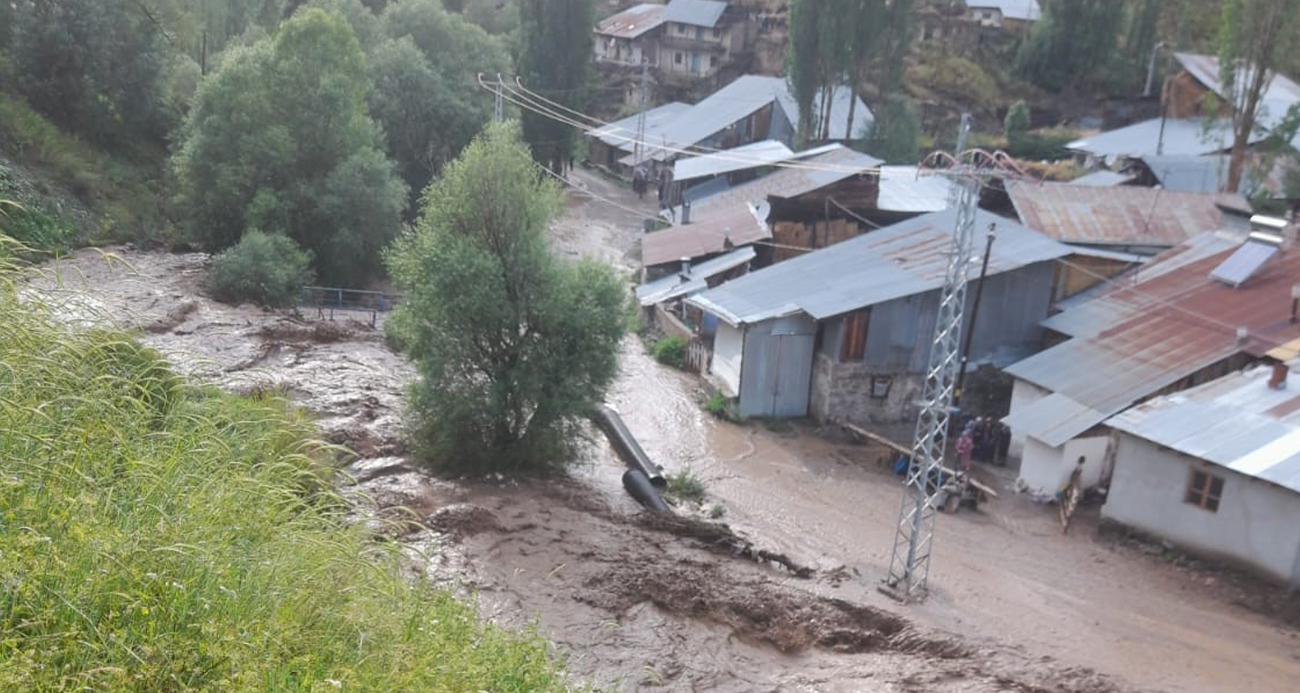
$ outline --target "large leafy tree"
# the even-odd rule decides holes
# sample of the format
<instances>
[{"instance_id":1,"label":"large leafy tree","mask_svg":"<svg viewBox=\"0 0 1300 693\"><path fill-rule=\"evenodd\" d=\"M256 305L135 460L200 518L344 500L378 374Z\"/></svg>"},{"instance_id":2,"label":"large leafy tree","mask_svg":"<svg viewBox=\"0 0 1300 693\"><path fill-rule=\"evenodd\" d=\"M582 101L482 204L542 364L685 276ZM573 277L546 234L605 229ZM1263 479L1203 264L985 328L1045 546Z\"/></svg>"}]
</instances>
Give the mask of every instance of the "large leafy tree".
<instances>
[{"instance_id":1,"label":"large leafy tree","mask_svg":"<svg viewBox=\"0 0 1300 693\"><path fill-rule=\"evenodd\" d=\"M1225 0L1218 39L1219 75L1232 123L1233 139L1225 191L1236 192L1240 187L1246 162L1247 147L1262 115L1263 98L1275 74L1291 57L1291 52L1300 48L1300 0ZM1272 117L1281 119L1284 114L1276 113Z\"/></svg>"},{"instance_id":2,"label":"large leafy tree","mask_svg":"<svg viewBox=\"0 0 1300 693\"><path fill-rule=\"evenodd\" d=\"M620 312L626 295L610 268L594 262L563 263L548 251L545 234L563 199L556 184L540 177L513 123L493 124L447 167L426 192L422 216L415 228L399 238L387 255L389 270L406 295L389 326L416 364L421 377L408 396L411 440L423 458L435 468L474 472L540 470L561 466L572 459L582 417L601 399L615 376L618 345L624 331Z\"/></svg>"},{"instance_id":3,"label":"large leafy tree","mask_svg":"<svg viewBox=\"0 0 1300 693\"><path fill-rule=\"evenodd\" d=\"M910 100L900 94L891 94L878 111L865 140L862 143L862 147L867 153L893 164L915 164L919 159L921 128L920 118Z\"/></svg>"},{"instance_id":4,"label":"large leafy tree","mask_svg":"<svg viewBox=\"0 0 1300 693\"><path fill-rule=\"evenodd\" d=\"M378 253L398 229L407 191L382 152L382 140L365 107L367 76L362 53L350 27L340 15L307 8L282 24L274 38L230 49L218 69L202 83L182 133L182 143L174 162L179 187L178 200L192 237L212 251L233 245L248 228L285 233L315 255L319 278L332 283L356 283L377 267Z\"/></svg>"},{"instance_id":5,"label":"large leafy tree","mask_svg":"<svg viewBox=\"0 0 1300 693\"><path fill-rule=\"evenodd\" d=\"M1095 83L1102 77L1102 68L1114 63L1121 25L1125 18L1124 0L1051 0L1043 2L1043 14L1018 52L1015 63L1017 72L1045 90L1058 91L1071 85Z\"/></svg>"},{"instance_id":6,"label":"large leafy tree","mask_svg":"<svg viewBox=\"0 0 1300 693\"><path fill-rule=\"evenodd\" d=\"M168 130L163 106L164 38L159 28L134 0L19 0L6 9L12 17L9 51L16 85L32 105L60 125L99 143L119 143L134 136L152 136L160 140Z\"/></svg>"},{"instance_id":7,"label":"large leafy tree","mask_svg":"<svg viewBox=\"0 0 1300 693\"><path fill-rule=\"evenodd\" d=\"M520 3L522 46L519 57L518 71L529 88L552 100L578 111L586 109L587 92L593 68L593 37L594 13L592 0L530 0ZM526 111L523 115L523 134L537 160L555 171L561 171L574 150L576 132L572 127L537 113Z\"/></svg>"},{"instance_id":8,"label":"large leafy tree","mask_svg":"<svg viewBox=\"0 0 1300 693\"><path fill-rule=\"evenodd\" d=\"M436 0L403 0L390 5L383 15L382 26L386 40L374 48L369 55L370 87L366 97L373 117L383 126L388 147L413 195L418 196L445 162L455 157L492 116L492 99L477 87L477 73L493 75L507 71L511 60L502 41L440 7Z\"/></svg>"}]
</instances>

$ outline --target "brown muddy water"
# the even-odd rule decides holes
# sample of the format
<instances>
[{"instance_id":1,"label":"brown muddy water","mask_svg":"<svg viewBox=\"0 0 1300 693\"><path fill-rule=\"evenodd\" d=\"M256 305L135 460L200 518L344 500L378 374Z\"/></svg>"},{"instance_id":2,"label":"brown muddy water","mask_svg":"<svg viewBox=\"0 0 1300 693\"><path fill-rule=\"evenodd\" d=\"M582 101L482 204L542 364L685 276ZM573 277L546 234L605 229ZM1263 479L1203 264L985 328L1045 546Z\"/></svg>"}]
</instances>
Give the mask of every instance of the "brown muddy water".
<instances>
[{"instance_id":1,"label":"brown muddy water","mask_svg":"<svg viewBox=\"0 0 1300 693\"><path fill-rule=\"evenodd\" d=\"M611 690L781 691L1243 691L1294 691L1300 676L1300 640L1295 632L1246 608L1231 588L1211 575L1188 572L1096 535L1094 520L1063 538L1050 512L1010 493L1010 474L987 473L986 480L1006 492L979 512L940 517L931 576L932 595L924 604L902 607L875 591L885 571L901 493L879 450L854 445L837 433L803 424L777 431L714 421L702 412L697 381L656 364L634 338L623 345L621 374L609 398L648 453L670 472L689 470L705 481L709 499L667 520L647 516L621 491L621 462L595 432L571 480L470 482L432 478L407 461L400 440L400 392L414 370L388 348L368 316L326 321L212 302L199 289L206 257L114 249L123 262L108 262L95 250L52 264L31 283L70 319L111 321L136 329L190 377L238 391L280 387L317 416L324 436L359 453L339 482L365 513L405 523L374 525L377 531L399 532L425 577L476 599L484 616L512 626L536 626L566 657L575 680ZM565 257L593 256L631 272L638 219L578 193L553 231L555 249ZM643 204L618 187L579 173L594 192L633 207ZM786 556L800 573L752 557L763 551ZM716 504L724 513L719 524L705 518Z\"/></svg>"}]
</instances>

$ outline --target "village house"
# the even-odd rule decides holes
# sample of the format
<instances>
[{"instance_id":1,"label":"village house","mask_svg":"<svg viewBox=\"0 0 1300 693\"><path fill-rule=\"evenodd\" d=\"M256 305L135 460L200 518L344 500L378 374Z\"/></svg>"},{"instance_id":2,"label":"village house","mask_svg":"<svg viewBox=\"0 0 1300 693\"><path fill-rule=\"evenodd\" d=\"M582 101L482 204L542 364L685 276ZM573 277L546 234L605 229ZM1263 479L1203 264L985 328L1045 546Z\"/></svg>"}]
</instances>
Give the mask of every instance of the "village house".
<instances>
[{"instance_id":1,"label":"village house","mask_svg":"<svg viewBox=\"0 0 1300 693\"><path fill-rule=\"evenodd\" d=\"M1079 458L1085 459L1083 485L1095 486L1110 475L1113 447L1104 420L1151 397L1186 389L1248 366L1275 345L1300 335L1300 326L1290 319L1300 268L1300 250L1294 246L1294 228L1286 235L1225 231L1203 234L1161 255L1140 268L1134 276L1109 285L1091 298L1043 321L1042 326L1065 337L1065 341L1004 369L1014 378L1010 414L1003 420L1012 430L1011 455L1020 458L1020 486L1034 495L1049 496L1067 479Z\"/></svg>"},{"instance_id":2,"label":"village house","mask_svg":"<svg viewBox=\"0 0 1300 693\"><path fill-rule=\"evenodd\" d=\"M1060 266L1054 301L1060 301L1129 270L1153 256L1211 229L1229 228L1248 229L1249 204L1241 195L1192 193L1128 186L1099 187L1064 183L1017 182L1007 183L1007 192L1015 212L1022 223L1070 246L1072 253Z\"/></svg>"},{"instance_id":3,"label":"village house","mask_svg":"<svg viewBox=\"0 0 1300 693\"><path fill-rule=\"evenodd\" d=\"M1027 33L1030 28L1041 19L1041 10L1038 0L965 0L966 16L983 27L992 28L1018 33Z\"/></svg>"},{"instance_id":4,"label":"village house","mask_svg":"<svg viewBox=\"0 0 1300 693\"><path fill-rule=\"evenodd\" d=\"M660 74L669 78L677 76L693 79L707 78L716 75L722 67L746 54L756 28L743 8L729 3L710 0L671 0L666 7L663 17L663 29L660 39L661 58L659 62Z\"/></svg>"},{"instance_id":5,"label":"village house","mask_svg":"<svg viewBox=\"0 0 1300 693\"><path fill-rule=\"evenodd\" d=\"M1171 118L1186 118L1205 115L1209 112L1228 112L1233 95L1222 84L1218 58L1214 56L1175 52L1174 57L1184 70L1171 79L1167 88L1166 115ZM1274 74L1262 96L1256 116L1259 134L1270 132L1283 122L1289 110L1300 102L1300 85L1284 74ZM1243 84L1249 82L1249 70L1243 66L1236 78ZM1300 151L1300 133L1296 133L1290 141L1292 147ZM1206 107L1211 101L1218 101L1211 109Z\"/></svg>"},{"instance_id":6,"label":"village house","mask_svg":"<svg viewBox=\"0 0 1300 693\"><path fill-rule=\"evenodd\" d=\"M1150 400L1110 419L1106 424L1116 432L1113 475L1102 513L1103 517L1198 554L1240 563L1295 588L1300 586L1300 436L1300 378L1290 372L1298 361L1277 362L1232 374L1188 390Z\"/></svg>"},{"instance_id":7,"label":"village house","mask_svg":"<svg viewBox=\"0 0 1300 693\"><path fill-rule=\"evenodd\" d=\"M652 282L666 275L678 273L682 263L706 260L723 253L771 239L772 235L767 220L769 209L766 204L755 205L741 203L719 210L702 221L672 226L666 229L645 234L640 242L643 269L642 278L644 282Z\"/></svg>"},{"instance_id":8,"label":"village house","mask_svg":"<svg viewBox=\"0 0 1300 693\"><path fill-rule=\"evenodd\" d=\"M711 374L724 393L738 398L740 413L751 416L811 417L864 424L898 422L911 418L922 386L956 212L946 211L924 215L767 267L688 298L686 303L719 320L712 345ZM1054 260L1069 252L1064 246L1015 222L980 211L975 242L982 249L991 228L996 235L971 343L970 363L1008 364L1037 348L1043 334L1039 323L1048 313Z\"/></svg>"},{"instance_id":9,"label":"village house","mask_svg":"<svg viewBox=\"0 0 1300 693\"><path fill-rule=\"evenodd\" d=\"M599 22L594 31L595 35L594 47L596 60L600 63L639 67L644 63L653 67L658 64L659 29L663 24L665 4L643 3L631 7Z\"/></svg>"},{"instance_id":10,"label":"village house","mask_svg":"<svg viewBox=\"0 0 1300 693\"><path fill-rule=\"evenodd\" d=\"M638 114L586 131L589 144L588 162L629 180L637 163L668 167L687 151L727 150L770 139L788 147L793 144L798 116L796 103L784 78L757 75L743 75L692 106L674 102L646 111L645 135L637 162ZM874 118L867 106L846 87L840 86L832 91L830 140L847 140L869 127ZM853 124L847 122L851 102L854 110Z\"/></svg>"}]
</instances>

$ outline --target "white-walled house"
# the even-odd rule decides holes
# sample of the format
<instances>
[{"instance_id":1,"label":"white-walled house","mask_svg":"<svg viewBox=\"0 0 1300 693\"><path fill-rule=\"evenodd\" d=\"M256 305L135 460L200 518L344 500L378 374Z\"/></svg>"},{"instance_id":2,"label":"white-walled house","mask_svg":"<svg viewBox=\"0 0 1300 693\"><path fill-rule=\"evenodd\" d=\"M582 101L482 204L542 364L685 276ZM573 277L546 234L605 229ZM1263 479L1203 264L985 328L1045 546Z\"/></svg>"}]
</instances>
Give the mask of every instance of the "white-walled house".
<instances>
[{"instance_id":1,"label":"white-walled house","mask_svg":"<svg viewBox=\"0 0 1300 693\"><path fill-rule=\"evenodd\" d=\"M1300 377L1281 364L1241 371L1184 392L1157 398L1131 409L1108 421L1117 437L1114 472L1102 517L1174 544L1191 552L1245 564L1275 579L1300 588Z\"/></svg>"}]
</instances>

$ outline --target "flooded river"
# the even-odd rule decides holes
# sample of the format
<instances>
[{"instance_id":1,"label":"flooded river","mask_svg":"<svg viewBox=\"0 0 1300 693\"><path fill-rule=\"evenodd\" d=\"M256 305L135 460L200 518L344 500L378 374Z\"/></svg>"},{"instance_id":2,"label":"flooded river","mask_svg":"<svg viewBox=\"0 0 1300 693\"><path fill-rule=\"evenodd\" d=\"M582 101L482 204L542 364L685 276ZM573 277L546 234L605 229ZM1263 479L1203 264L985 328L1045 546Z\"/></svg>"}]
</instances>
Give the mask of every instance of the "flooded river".
<instances>
[{"instance_id":1,"label":"flooded river","mask_svg":"<svg viewBox=\"0 0 1300 693\"><path fill-rule=\"evenodd\" d=\"M1296 632L1234 603L1223 587L1096 536L1091 525L1063 538L1050 513L1011 493L1005 475L987 477L1005 493L979 512L940 517L931 578L933 593L924 604L902 607L875 591L885 573L901 493L879 450L854 444L839 433L803 424L779 431L715 421L701 410L698 381L654 362L634 337L623 343L620 376L609 397L649 455L671 472L689 470L706 482L708 500L676 522L646 517L621 489L622 464L595 432L571 480L470 482L432 478L407 461L400 437L401 388L415 375L407 361L384 346L382 317L373 328L368 315L331 321L214 303L199 290L206 257L116 250L116 263L89 249L50 266L32 283L70 319L108 320L143 331L143 338L193 378L239 391L277 387L317 415L323 435L358 452L339 483L373 517L420 520L399 530L427 578L477 599L485 616L513 626L534 625L563 652L575 678L611 690L781 691L1289 691L1300 675L1300 644ZM632 272L639 218L577 192L554 229L554 249L565 257L591 256ZM590 191L628 207L649 208L615 185L578 173ZM751 558L759 550L786 556L802 573ZM703 518L714 505L721 506L726 529Z\"/></svg>"}]
</instances>

